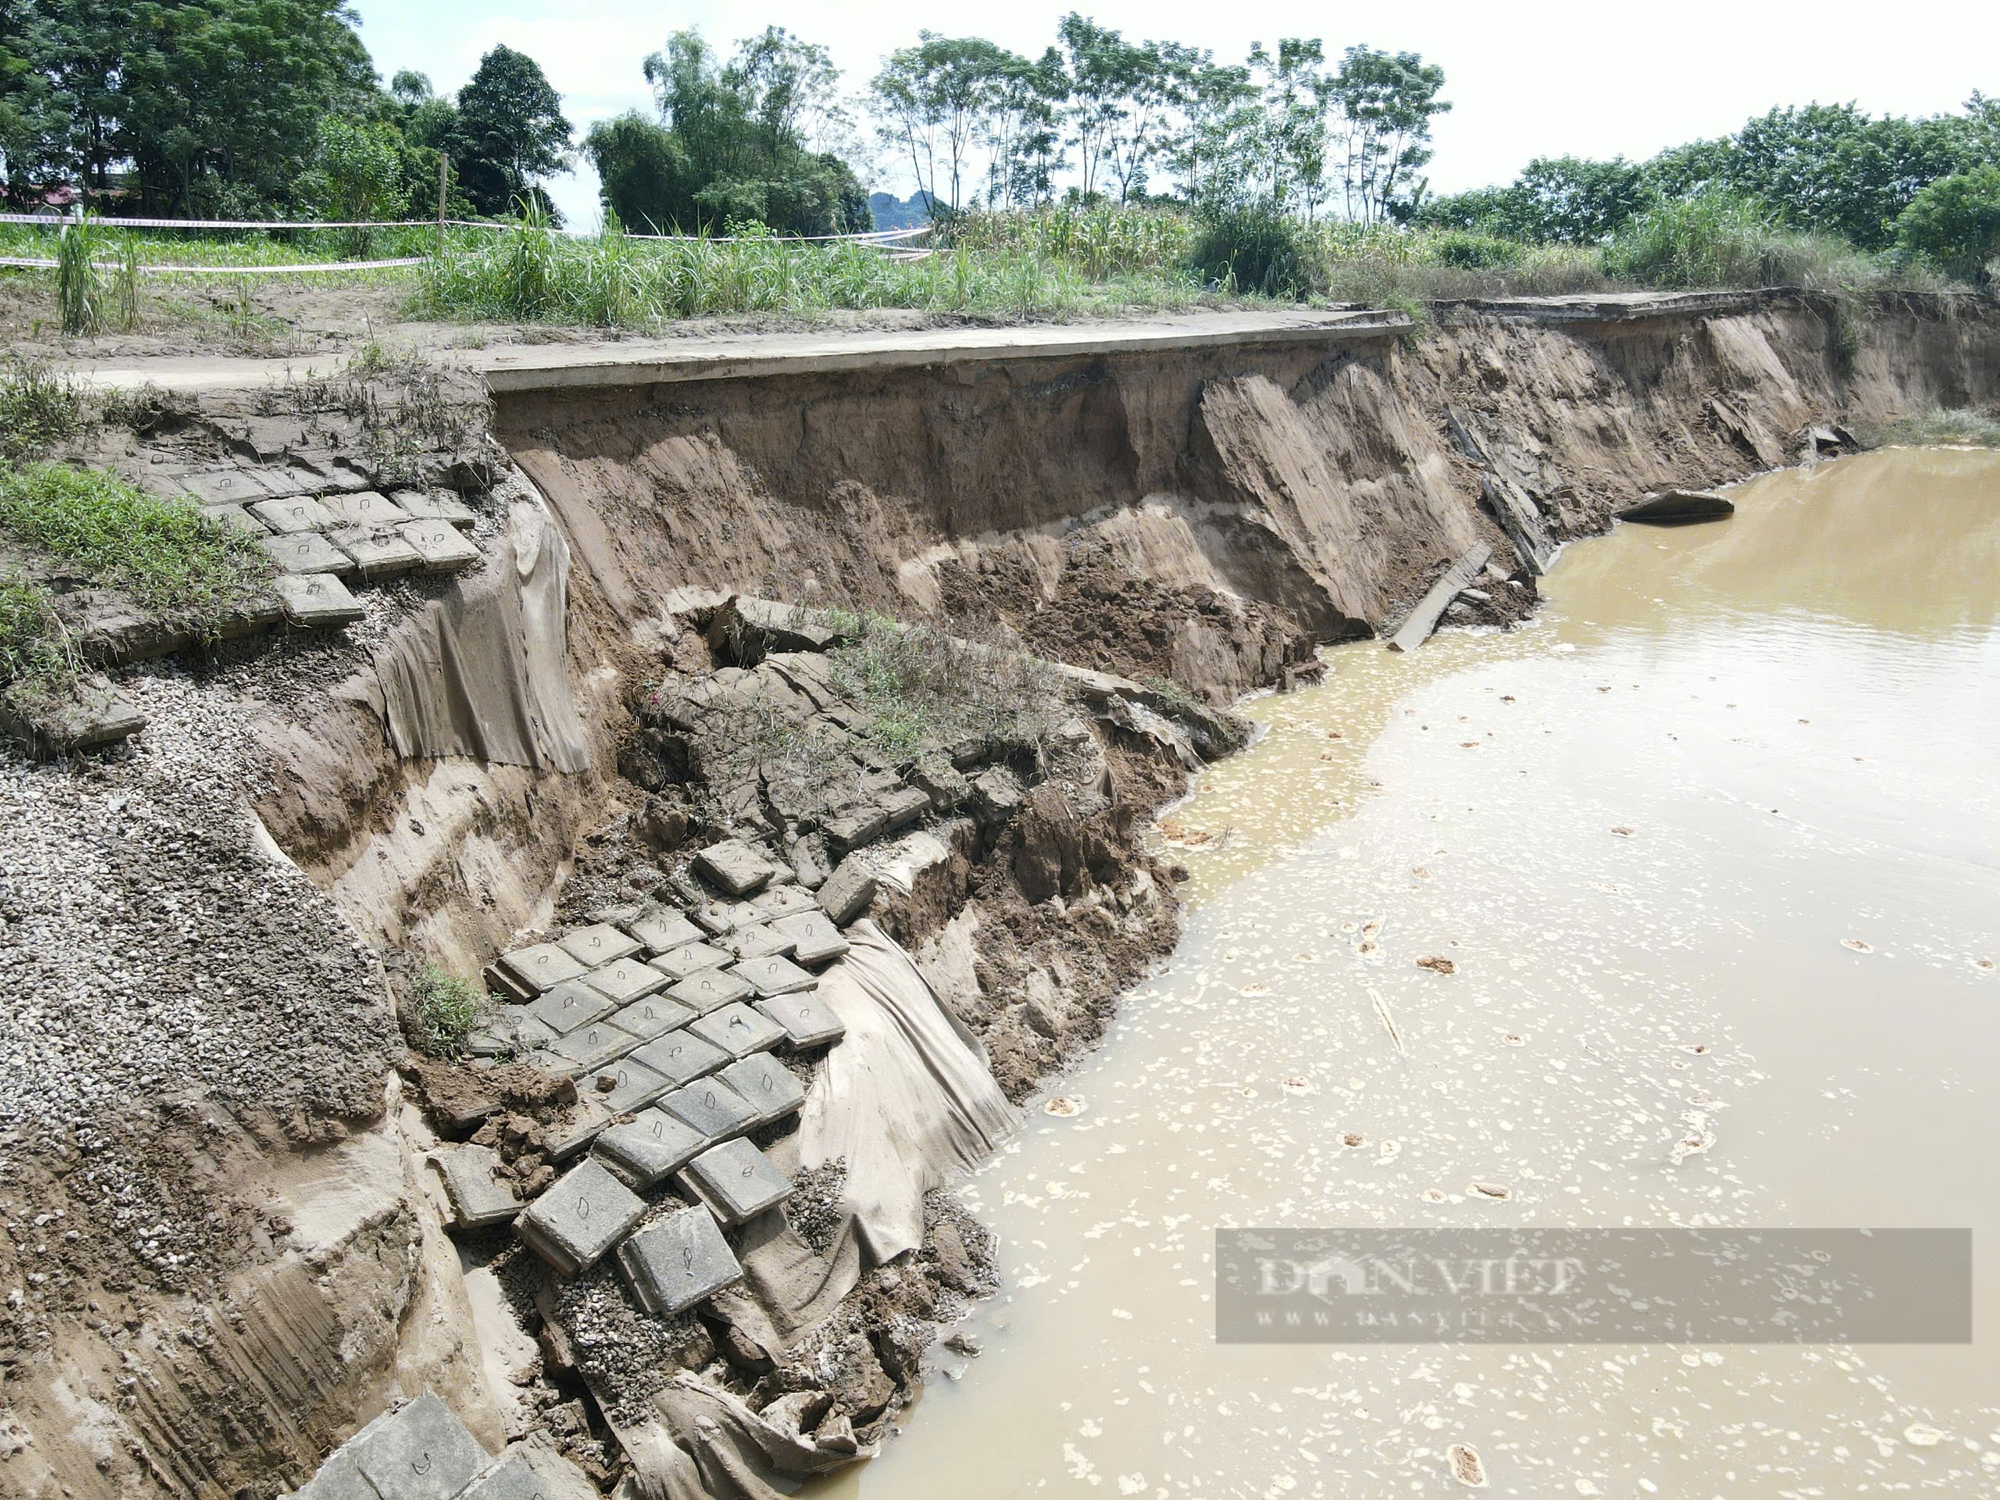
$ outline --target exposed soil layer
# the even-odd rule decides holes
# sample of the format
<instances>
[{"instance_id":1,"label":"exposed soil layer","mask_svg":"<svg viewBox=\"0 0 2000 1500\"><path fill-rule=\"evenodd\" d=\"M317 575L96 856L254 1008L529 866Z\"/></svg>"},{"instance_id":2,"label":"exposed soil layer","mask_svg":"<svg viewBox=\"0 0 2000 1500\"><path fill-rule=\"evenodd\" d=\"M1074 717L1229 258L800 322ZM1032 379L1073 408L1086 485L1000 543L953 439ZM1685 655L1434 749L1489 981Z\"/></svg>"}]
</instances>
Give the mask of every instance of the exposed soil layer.
<instances>
[{"instance_id":1,"label":"exposed soil layer","mask_svg":"<svg viewBox=\"0 0 2000 1500\"><path fill-rule=\"evenodd\" d=\"M2000 319L1989 307L1899 298L1857 326L1826 301L1775 292L1709 299L1699 314L1649 312L1644 304L1461 309L1416 335L1328 333L1324 341L1063 358L969 358L935 366L507 394L497 402L496 431L560 514L579 561L578 592L628 626L658 613L674 588L743 588L766 596L972 623L1224 699L1271 682L1312 643L1378 631L1397 620L1452 560L1483 538L1515 573L1526 566L1486 494L1503 481L1527 495L1536 532L1550 545L1604 528L1612 510L1655 488L1719 484L1796 458L1806 426L1835 416L1884 417L1921 405L1977 406L1993 399Z\"/></svg>"}]
</instances>

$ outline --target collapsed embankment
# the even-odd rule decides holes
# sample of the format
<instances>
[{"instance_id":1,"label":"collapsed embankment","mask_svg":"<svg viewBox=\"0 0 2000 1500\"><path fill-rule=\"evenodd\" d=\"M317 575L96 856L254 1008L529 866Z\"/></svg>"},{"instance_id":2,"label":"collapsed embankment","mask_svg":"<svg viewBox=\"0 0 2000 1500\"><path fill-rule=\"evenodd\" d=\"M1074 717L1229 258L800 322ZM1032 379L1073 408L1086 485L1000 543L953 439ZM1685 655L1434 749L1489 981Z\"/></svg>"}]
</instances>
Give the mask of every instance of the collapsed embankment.
<instances>
[{"instance_id":1,"label":"collapsed embankment","mask_svg":"<svg viewBox=\"0 0 2000 1500\"><path fill-rule=\"evenodd\" d=\"M731 827L707 795L732 790L647 755L648 737L686 732L648 709L661 681L735 683L757 664L719 624L731 593L881 612L1133 679L1011 750L1023 790L1055 793L995 823L946 802L925 816L956 828L925 882L879 912L1018 1099L1098 1034L1118 991L1173 943L1172 907L1135 837L1146 815L1182 789L1190 763L1133 706L1186 714L1306 669L1315 644L1383 629L1476 541L1492 544L1507 576L1459 618L1504 623L1531 608L1538 559L1648 488L1720 482L1794 460L1812 424L1992 402L2000 391L2000 321L1983 307L1907 299L1859 314L1793 294L1448 308L1422 330L1359 326L1174 349L992 352L724 380L653 369L642 384L569 386L519 373L496 385L495 436L477 485L483 569L380 615L296 682L205 680L190 692L229 711L186 735L244 733L246 815L218 814L238 864L281 852L280 878L316 904L280 936L325 925L313 946L474 972L525 933L636 895L702 835ZM243 1244L211 1244L199 1278L162 1278L135 1255L93 1280L85 1259L58 1300L28 1285L8 1366L14 1470L26 1491L274 1492L402 1389L434 1383L487 1441L545 1430L606 1480L624 1464L557 1347L485 1347L521 1334L476 1309L411 1163L431 1128L392 1086L375 1115L384 1023L369 1019L337 1117L279 1131L211 1084L161 1112L188 1160L240 1202L269 1198ZM871 1275L849 1335L868 1395L852 1428L887 1421L920 1374L909 1321L937 1275ZM74 1125L48 1163L14 1140L14 1267L25 1284L50 1232L28 1199L77 1169ZM827 1415L807 1374L723 1338L708 1349L742 1390ZM148 790L111 765L74 811L131 841ZM84 1226L81 1241L133 1239L187 1207L192 1235L221 1187L197 1185L126 1223ZM226 941L234 906L270 896L204 879L202 941ZM511 1099L513 1167L543 1169L532 1109ZM762 778L758 801L775 844L796 829ZM199 817L191 804L159 836L164 855ZM411 1062L414 1094L451 1085Z\"/></svg>"}]
</instances>

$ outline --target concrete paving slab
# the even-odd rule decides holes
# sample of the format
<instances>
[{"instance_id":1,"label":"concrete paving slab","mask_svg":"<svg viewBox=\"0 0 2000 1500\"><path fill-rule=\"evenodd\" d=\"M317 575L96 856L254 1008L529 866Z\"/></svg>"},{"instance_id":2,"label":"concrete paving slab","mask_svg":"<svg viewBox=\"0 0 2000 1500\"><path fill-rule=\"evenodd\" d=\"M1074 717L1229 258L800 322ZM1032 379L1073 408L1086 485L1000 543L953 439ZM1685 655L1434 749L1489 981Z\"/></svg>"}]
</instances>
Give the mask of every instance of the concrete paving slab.
<instances>
[{"instance_id":1,"label":"concrete paving slab","mask_svg":"<svg viewBox=\"0 0 2000 1500\"><path fill-rule=\"evenodd\" d=\"M639 1043L638 1039L614 1026L607 1021L585 1026L560 1037L549 1045L546 1055L552 1060L560 1059L567 1064L573 1076L599 1069L633 1050Z\"/></svg>"},{"instance_id":2,"label":"concrete paving slab","mask_svg":"<svg viewBox=\"0 0 2000 1500\"><path fill-rule=\"evenodd\" d=\"M566 1035L588 1025L605 1020L617 1009L616 1003L608 996L581 980L569 980L552 988L527 1007L527 1014L547 1027L557 1036Z\"/></svg>"},{"instance_id":3,"label":"concrete paving slab","mask_svg":"<svg viewBox=\"0 0 2000 1500\"><path fill-rule=\"evenodd\" d=\"M651 1040L684 1025L696 1017L696 1012L662 995L646 996L619 1009L608 1018L610 1023L642 1040Z\"/></svg>"},{"instance_id":4,"label":"concrete paving slab","mask_svg":"<svg viewBox=\"0 0 2000 1500\"><path fill-rule=\"evenodd\" d=\"M371 490L362 490L350 494L326 496L319 501L322 508L331 518L331 524L369 529L384 529L403 525L413 519L403 508L381 493Z\"/></svg>"},{"instance_id":5,"label":"concrete paving slab","mask_svg":"<svg viewBox=\"0 0 2000 1500\"><path fill-rule=\"evenodd\" d=\"M725 1140L753 1127L759 1122L756 1108L713 1075L698 1080L666 1094L658 1102L658 1107L706 1137L711 1142Z\"/></svg>"},{"instance_id":6,"label":"concrete paving slab","mask_svg":"<svg viewBox=\"0 0 2000 1500\"><path fill-rule=\"evenodd\" d=\"M758 1052L730 1064L717 1074L759 1113L759 1124L767 1124L796 1112L805 1102L805 1090L799 1079L769 1052Z\"/></svg>"},{"instance_id":7,"label":"concrete paving slab","mask_svg":"<svg viewBox=\"0 0 2000 1500\"><path fill-rule=\"evenodd\" d=\"M587 1076L579 1086L579 1091L598 1105L617 1115L645 1108L676 1085L671 1079L625 1056ZM608 1091L601 1088L601 1079L611 1079L612 1086Z\"/></svg>"},{"instance_id":8,"label":"concrete paving slab","mask_svg":"<svg viewBox=\"0 0 2000 1500\"><path fill-rule=\"evenodd\" d=\"M202 506L203 515L225 530L258 537L271 534L271 529L240 504L213 504Z\"/></svg>"},{"instance_id":9,"label":"concrete paving slab","mask_svg":"<svg viewBox=\"0 0 2000 1500\"><path fill-rule=\"evenodd\" d=\"M732 955L719 948L704 942L693 942L661 953L648 960L649 966L658 969L672 980L678 981L700 973L725 967L732 961Z\"/></svg>"},{"instance_id":10,"label":"concrete paving slab","mask_svg":"<svg viewBox=\"0 0 2000 1500\"><path fill-rule=\"evenodd\" d=\"M809 991L756 1001L754 1008L780 1026L792 1047L802 1049L839 1041L844 1035L844 1025L824 1002L820 1001Z\"/></svg>"},{"instance_id":11,"label":"concrete paving slab","mask_svg":"<svg viewBox=\"0 0 2000 1500\"><path fill-rule=\"evenodd\" d=\"M754 898L751 903L766 923L801 912L817 910L817 904L811 892L794 883L769 888Z\"/></svg>"},{"instance_id":12,"label":"concrete paving slab","mask_svg":"<svg viewBox=\"0 0 2000 1500\"><path fill-rule=\"evenodd\" d=\"M599 1491L579 1467L542 1441L513 1445L463 1492L459 1500L599 1500Z\"/></svg>"},{"instance_id":13,"label":"concrete paving slab","mask_svg":"<svg viewBox=\"0 0 2000 1500\"><path fill-rule=\"evenodd\" d=\"M718 938L716 944L740 961L790 953L795 945L784 939L767 926L757 924L739 928Z\"/></svg>"},{"instance_id":14,"label":"concrete paving slab","mask_svg":"<svg viewBox=\"0 0 2000 1500\"><path fill-rule=\"evenodd\" d=\"M294 1495L293 1500L380 1500L378 1493L359 1472L344 1446L330 1454L320 1468Z\"/></svg>"},{"instance_id":15,"label":"concrete paving slab","mask_svg":"<svg viewBox=\"0 0 2000 1500\"><path fill-rule=\"evenodd\" d=\"M452 525L434 520L408 523L400 529L400 534L421 556L425 570L434 573L446 574L459 572L476 564L481 556L478 547L468 540Z\"/></svg>"},{"instance_id":16,"label":"concrete paving slab","mask_svg":"<svg viewBox=\"0 0 2000 1500\"><path fill-rule=\"evenodd\" d=\"M395 490L390 495L412 521L444 521L464 531L476 525L477 515L462 499L448 491Z\"/></svg>"},{"instance_id":17,"label":"concrete paving slab","mask_svg":"<svg viewBox=\"0 0 2000 1500\"><path fill-rule=\"evenodd\" d=\"M284 535L310 531L324 531L335 524L334 517L320 502L308 496L299 495L281 499L259 499L248 504L247 509L272 532Z\"/></svg>"},{"instance_id":18,"label":"concrete paving slab","mask_svg":"<svg viewBox=\"0 0 2000 1500\"><path fill-rule=\"evenodd\" d=\"M599 1135L593 1151L616 1173L640 1190L652 1187L685 1164L712 1143L708 1135L655 1106L642 1111L632 1120L610 1126Z\"/></svg>"},{"instance_id":19,"label":"concrete paving slab","mask_svg":"<svg viewBox=\"0 0 2000 1500\"><path fill-rule=\"evenodd\" d=\"M587 1089L587 1078L579 1083L579 1103L571 1109L565 1118L560 1132L552 1135L547 1149L550 1160L560 1168L591 1146L601 1133L618 1118L617 1112L594 1102L596 1096Z\"/></svg>"},{"instance_id":20,"label":"concrete paving slab","mask_svg":"<svg viewBox=\"0 0 2000 1500\"><path fill-rule=\"evenodd\" d=\"M918 788L905 786L884 795L878 802L885 815L885 832L895 832L916 822L931 806L930 793Z\"/></svg>"},{"instance_id":21,"label":"concrete paving slab","mask_svg":"<svg viewBox=\"0 0 2000 1500\"><path fill-rule=\"evenodd\" d=\"M693 1159L681 1175L726 1227L741 1224L781 1202L793 1192L793 1185L749 1140L735 1139L713 1147Z\"/></svg>"},{"instance_id":22,"label":"concrete paving slab","mask_svg":"<svg viewBox=\"0 0 2000 1500\"><path fill-rule=\"evenodd\" d=\"M575 931L558 940L558 945L588 967L593 968L639 953L642 943L611 924L598 923Z\"/></svg>"},{"instance_id":23,"label":"concrete paving slab","mask_svg":"<svg viewBox=\"0 0 2000 1500\"><path fill-rule=\"evenodd\" d=\"M747 981L720 970L708 970L691 976L672 986L667 992L669 998L688 1006L702 1016L735 1002L749 998L754 992Z\"/></svg>"},{"instance_id":24,"label":"concrete paving slab","mask_svg":"<svg viewBox=\"0 0 2000 1500\"><path fill-rule=\"evenodd\" d=\"M371 1483L382 1500L452 1500L489 1464L491 1456L434 1393L428 1391L356 1439L349 1449L357 1470Z\"/></svg>"},{"instance_id":25,"label":"concrete paving slab","mask_svg":"<svg viewBox=\"0 0 2000 1500\"><path fill-rule=\"evenodd\" d=\"M627 956L592 970L584 976L584 982L599 990L622 1006L667 986L668 977L648 965Z\"/></svg>"},{"instance_id":26,"label":"concrete paving slab","mask_svg":"<svg viewBox=\"0 0 2000 1500\"><path fill-rule=\"evenodd\" d=\"M619 1262L626 1281L643 1308L658 1318L676 1314L742 1279L744 1273L712 1216L702 1208L686 1208L651 1221L619 1247Z\"/></svg>"},{"instance_id":27,"label":"concrete paving slab","mask_svg":"<svg viewBox=\"0 0 2000 1500\"><path fill-rule=\"evenodd\" d=\"M414 571L422 565L418 552L393 531L372 528L338 527L328 532L328 538L354 559L358 570L365 580L373 581Z\"/></svg>"},{"instance_id":28,"label":"concrete paving slab","mask_svg":"<svg viewBox=\"0 0 2000 1500\"><path fill-rule=\"evenodd\" d=\"M733 1058L741 1058L776 1045L785 1038L783 1027L745 1004L737 1003L725 1006L690 1023L687 1029L693 1035L725 1051Z\"/></svg>"},{"instance_id":29,"label":"concrete paving slab","mask_svg":"<svg viewBox=\"0 0 2000 1500\"><path fill-rule=\"evenodd\" d=\"M761 914L749 902L709 901L696 908L692 914L693 921L712 937L718 937L743 926L754 925L762 921Z\"/></svg>"},{"instance_id":30,"label":"concrete paving slab","mask_svg":"<svg viewBox=\"0 0 2000 1500\"><path fill-rule=\"evenodd\" d=\"M731 1060L727 1053L683 1029L678 1029L633 1049L632 1057L683 1086L717 1070Z\"/></svg>"},{"instance_id":31,"label":"concrete paving slab","mask_svg":"<svg viewBox=\"0 0 2000 1500\"><path fill-rule=\"evenodd\" d=\"M793 956L798 964L815 969L847 953L851 946L828 916L815 905L813 909L776 919L771 925L773 932L792 944Z\"/></svg>"},{"instance_id":32,"label":"concrete paving slab","mask_svg":"<svg viewBox=\"0 0 2000 1500\"><path fill-rule=\"evenodd\" d=\"M845 927L866 912L878 889L875 873L853 858L843 860L816 894L817 902L836 926Z\"/></svg>"},{"instance_id":33,"label":"concrete paving slab","mask_svg":"<svg viewBox=\"0 0 2000 1500\"><path fill-rule=\"evenodd\" d=\"M823 828L830 849L840 855L869 843L887 829L889 820L886 810L872 802L843 812L826 821Z\"/></svg>"},{"instance_id":34,"label":"concrete paving slab","mask_svg":"<svg viewBox=\"0 0 2000 1500\"><path fill-rule=\"evenodd\" d=\"M301 628L320 629L338 628L359 621L364 615L364 608L338 577L330 573L281 574L271 581L289 622Z\"/></svg>"},{"instance_id":35,"label":"concrete paving slab","mask_svg":"<svg viewBox=\"0 0 2000 1500\"><path fill-rule=\"evenodd\" d=\"M184 489L203 503L254 503L270 497L272 491L252 472L237 468L184 475L180 482Z\"/></svg>"},{"instance_id":36,"label":"concrete paving slab","mask_svg":"<svg viewBox=\"0 0 2000 1500\"><path fill-rule=\"evenodd\" d=\"M574 1274L595 1263L645 1215L648 1206L600 1163L587 1159L564 1174L516 1221L517 1234L537 1253L566 1274Z\"/></svg>"},{"instance_id":37,"label":"concrete paving slab","mask_svg":"<svg viewBox=\"0 0 2000 1500\"><path fill-rule=\"evenodd\" d=\"M512 1220L523 1208L512 1183L499 1176L497 1155L487 1147L469 1144L443 1148L434 1157L460 1227L469 1229Z\"/></svg>"},{"instance_id":38,"label":"concrete paving slab","mask_svg":"<svg viewBox=\"0 0 2000 1500\"><path fill-rule=\"evenodd\" d=\"M774 872L773 865L751 846L741 839L722 840L699 851L694 861L697 871L733 896L742 896L759 889L767 883Z\"/></svg>"},{"instance_id":39,"label":"concrete paving slab","mask_svg":"<svg viewBox=\"0 0 2000 1500\"><path fill-rule=\"evenodd\" d=\"M463 1044L464 1050L474 1057L499 1056L528 1051L555 1040L560 1034L530 1014L528 1006L502 1005L495 1019L487 1025L468 1034Z\"/></svg>"},{"instance_id":40,"label":"concrete paving slab","mask_svg":"<svg viewBox=\"0 0 2000 1500\"><path fill-rule=\"evenodd\" d=\"M733 966L730 972L750 985L759 999L811 989L818 983L814 975L780 955L747 960Z\"/></svg>"},{"instance_id":41,"label":"concrete paving slab","mask_svg":"<svg viewBox=\"0 0 2000 1500\"><path fill-rule=\"evenodd\" d=\"M332 574L343 577L353 574L357 570L353 559L326 537L316 532L302 532L279 536L269 536L259 539L264 550L286 574Z\"/></svg>"},{"instance_id":42,"label":"concrete paving slab","mask_svg":"<svg viewBox=\"0 0 2000 1500\"><path fill-rule=\"evenodd\" d=\"M501 955L498 962L503 969L538 995L561 983L581 978L588 968L554 943L543 943Z\"/></svg>"},{"instance_id":43,"label":"concrete paving slab","mask_svg":"<svg viewBox=\"0 0 2000 1500\"><path fill-rule=\"evenodd\" d=\"M653 954L657 955L701 940L704 933L684 915L675 911L661 911L639 917L630 924L628 931Z\"/></svg>"}]
</instances>

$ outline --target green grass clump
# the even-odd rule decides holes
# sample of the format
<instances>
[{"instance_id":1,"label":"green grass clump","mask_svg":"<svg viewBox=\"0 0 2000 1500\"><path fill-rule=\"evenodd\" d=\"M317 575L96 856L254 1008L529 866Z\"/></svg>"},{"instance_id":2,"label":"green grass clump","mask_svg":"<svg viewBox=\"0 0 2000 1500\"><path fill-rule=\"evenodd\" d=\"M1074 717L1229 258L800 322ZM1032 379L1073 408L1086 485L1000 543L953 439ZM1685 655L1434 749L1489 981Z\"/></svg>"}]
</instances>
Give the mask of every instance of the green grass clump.
<instances>
[{"instance_id":1,"label":"green grass clump","mask_svg":"<svg viewBox=\"0 0 2000 1500\"><path fill-rule=\"evenodd\" d=\"M1785 286L1822 290L1859 288L1882 282L1886 275L1878 262L1839 239L1782 227L1760 204L1725 193L1711 192L1669 201L1633 218L1601 252L1605 273L1617 280L1664 289L1708 289Z\"/></svg>"},{"instance_id":2,"label":"green grass clump","mask_svg":"<svg viewBox=\"0 0 2000 1500\"><path fill-rule=\"evenodd\" d=\"M403 987L411 1043L426 1056L448 1058L459 1056L467 1036L486 1020L490 1006L467 981L430 963L425 963Z\"/></svg>"},{"instance_id":3,"label":"green grass clump","mask_svg":"<svg viewBox=\"0 0 2000 1500\"><path fill-rule=\"evenodd\" d=\"M0 476L0 531L15 543L75 566L95 582L120 589L144 608L205 621L215 619L271 573L270 560L250 538L224 530L188 501L153 497L107 473L40 462Z\"/></svg>"},{"instance_id":4,"label":"green grass clump","mask_svg":"<svg viewBox=\"0 0 2000 1500\"><path fill-rule=\"evenodd\" d=\"M11 461L44 453L77 434L84 421L83 393L74 381L53 372L43 362L16 360L0 370L0 458Z\"/></svg>"},{"instance_id":5,"label":"green grass clump","mask_svg":"<svg viewBox=\"0 0 2000 1500\"><path fill-rule=\"evenodd\" d=\"M25 685L47 697L73 685L78 675L77 665L67 647L66 636L49 591L37 582L9 576L0 578L0 686Z\"/></svg>"},{"instance_id":6,"label":"green grass clump","mask_svg":"<svg viewBox=\"0 0 2000 1500\"><path fill-rule=\"evenodd\" d=\"M923 625L906 625L870 614L850 643L828 652L832 687L869 717L862 735L891 760L911 759L978 736L1015 744L1031 744L1068 713L1062 679L1045 663L1021 653L963 640Z\"/></svg>"}]
</instances>

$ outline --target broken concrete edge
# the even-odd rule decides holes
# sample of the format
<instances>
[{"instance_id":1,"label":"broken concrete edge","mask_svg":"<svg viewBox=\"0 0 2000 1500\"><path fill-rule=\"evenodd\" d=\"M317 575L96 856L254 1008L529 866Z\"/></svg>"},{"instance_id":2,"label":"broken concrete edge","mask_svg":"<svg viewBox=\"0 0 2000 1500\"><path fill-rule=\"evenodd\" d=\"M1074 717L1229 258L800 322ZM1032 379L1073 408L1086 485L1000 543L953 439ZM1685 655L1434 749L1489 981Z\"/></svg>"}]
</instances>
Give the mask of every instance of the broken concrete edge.
<instances>
[{"instance_id":1,"label":"broken concrete edge","mask_svg":"<svg viewBox=\"0 0 2000 1500\"><path fill-rule=\"evenodd\" d=\"M18 683L0 691L0 736L18 743L32 759L48 760L115 745L144 729L148 721L144 713L107 679L91 676L57 698L45 697L31 685Z\"/></svg>"},{"instance_id":2,"label":"broken concrete edge","mask_svg":"<svg viewBox=\"0 0 2000 1500\"><path fill-rule=\"evenodd\" d=\"M1445 610L1461 591L1473 582L1492 554L1490 544L1478 542L1454 562L1418 603L1388 642L1388 649L1399 652L1413 651L1430 637Z\"/></svg>"}]
</instances>

